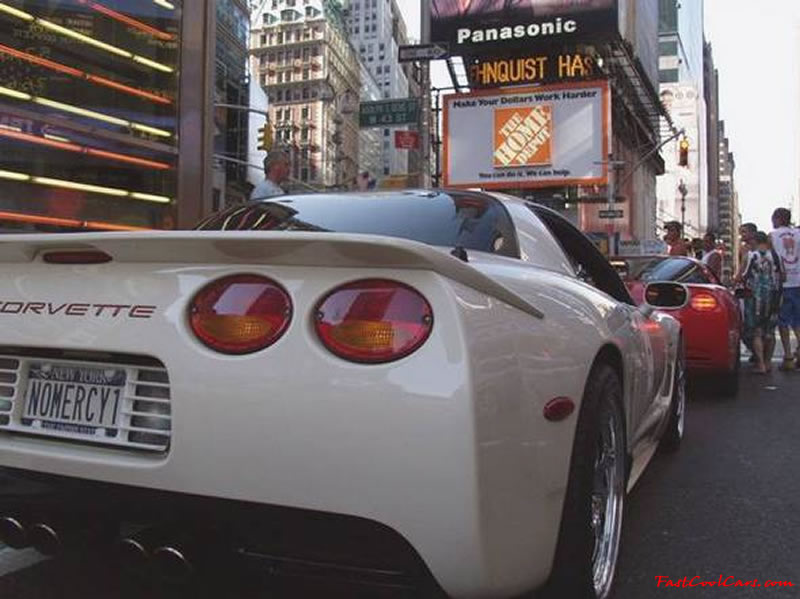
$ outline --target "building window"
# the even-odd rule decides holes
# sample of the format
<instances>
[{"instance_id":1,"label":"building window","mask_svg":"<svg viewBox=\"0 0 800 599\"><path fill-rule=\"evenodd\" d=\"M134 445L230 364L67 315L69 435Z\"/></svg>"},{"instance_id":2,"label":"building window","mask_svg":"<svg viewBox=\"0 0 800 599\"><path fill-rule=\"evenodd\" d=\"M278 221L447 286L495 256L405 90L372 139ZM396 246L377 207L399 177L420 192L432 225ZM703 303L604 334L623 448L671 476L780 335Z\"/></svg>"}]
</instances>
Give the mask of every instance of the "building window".
<instances>
[{"instance_id":1,"label":"building window","mask_svg":"<svg viewBox=\"0 0 800 599\"><path fill-rule=\"evenodd\" d=\"M665 69L659 71L659 81L662 83L675 83L679 81L679 73L678 69Z\"/></svg>"},{"instance_id":2,"label":"building window","mask_svg":"<svg viewBox=\"0 0 800 599\"><path fill-rule=\"evenodd\" d=\"M678 32L678 5L677 0L659 0L659 33Z\"/></svg>"},{"instance_id":3,"label":"building window","mask_svg":"<svg viewBox=\"0 0 800 599\"><path fill-rule=\"evenodd\" d=\"M677 41L663 41L659 43L659 56L678 56L678 45Z\"/></svg>"}]
</instances>

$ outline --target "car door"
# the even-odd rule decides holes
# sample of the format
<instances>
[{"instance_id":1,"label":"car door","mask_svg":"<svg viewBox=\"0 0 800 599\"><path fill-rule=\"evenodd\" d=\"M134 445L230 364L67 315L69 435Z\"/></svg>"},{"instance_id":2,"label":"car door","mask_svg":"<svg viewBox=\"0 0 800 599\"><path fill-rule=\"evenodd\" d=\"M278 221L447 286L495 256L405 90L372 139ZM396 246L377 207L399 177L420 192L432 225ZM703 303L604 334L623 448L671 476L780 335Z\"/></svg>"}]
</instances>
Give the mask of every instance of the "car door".
<instances>
[{"instance_id":1,"label":"car door","mask_svg":"<svg viewBox=\"0 0 800 599\"><path fill-rule=\"evenodd\" d=\"M648 425L661 409L656 400L667 369L668 353L668 343L667 334L657 321L637 309L624 284L617 273L589 239L563 217L548 209L536 205L533 210L561 245L563 250L575 267L582 280L610 296L618 302L614 312L608 319L608 323L618 323L614 335L625 345L630 364L625 376L631 378L630 384L631 400L629 418L629 425L633 434L632 439L634 444L646 437Z\"/></svg>"}]
</instances>

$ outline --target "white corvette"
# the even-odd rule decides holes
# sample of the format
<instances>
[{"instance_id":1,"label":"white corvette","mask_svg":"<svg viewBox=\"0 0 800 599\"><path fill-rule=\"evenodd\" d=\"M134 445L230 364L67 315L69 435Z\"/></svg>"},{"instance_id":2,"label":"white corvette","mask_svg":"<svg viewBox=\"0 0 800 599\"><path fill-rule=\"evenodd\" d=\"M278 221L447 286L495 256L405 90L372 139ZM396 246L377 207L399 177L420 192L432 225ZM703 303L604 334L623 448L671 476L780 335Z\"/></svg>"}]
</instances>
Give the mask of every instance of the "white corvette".
<instances>
[{"instance_id":1,"label":"white corvette","mask_svg":"<svg viewBox=\"0 0 800 599\"><path fill-rule=\"evenodd\" d=\"M13 547L34 546L47 555L110 542L130 564L147 562L174 576L225 554L276 575L319 576L336 583L414 590L414 596L509 597L539 589L555 597L608 597L613 583L625 497L660 443L676 448L683 434L685 400L683 345L678 321L647 306L635 308L622 282L588 239L556 213L512 197L472 192L398 192L377 194L288 196L233 208L202 223L197 231L6 236L0 245L0 540ZM684 287L656 282L645 292L650 305L676 307L687 301Z\"/></svg>"}]
</instances>

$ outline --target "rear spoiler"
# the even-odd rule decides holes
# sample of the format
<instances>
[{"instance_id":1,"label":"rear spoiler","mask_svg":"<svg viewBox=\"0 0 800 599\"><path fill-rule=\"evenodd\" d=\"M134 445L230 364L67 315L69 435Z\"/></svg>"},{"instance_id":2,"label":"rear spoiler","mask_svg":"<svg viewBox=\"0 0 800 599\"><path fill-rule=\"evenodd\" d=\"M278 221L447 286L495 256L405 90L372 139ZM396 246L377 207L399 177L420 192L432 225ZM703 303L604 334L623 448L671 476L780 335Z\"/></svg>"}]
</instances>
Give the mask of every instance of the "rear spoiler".
<instances>
[{"instance_id":1,"label":"rear spoiler","mask_svg":"<svg viewBox=\"0 0 800 599\"><path fill-rule=\"evenodd\" d=\"M144 232L83 233L69 234L16 234L0 238L0 269L3 263L33 262L41 252L59 250L102 250L119 263L264 264L284 266L332 267L372 267L379 268L429 270L502 301L536 318L543 318L543 313L521 296L468 264L433 246L409 240L382 236L318 232L150 231Z\"/></svg>"}]
</instances>

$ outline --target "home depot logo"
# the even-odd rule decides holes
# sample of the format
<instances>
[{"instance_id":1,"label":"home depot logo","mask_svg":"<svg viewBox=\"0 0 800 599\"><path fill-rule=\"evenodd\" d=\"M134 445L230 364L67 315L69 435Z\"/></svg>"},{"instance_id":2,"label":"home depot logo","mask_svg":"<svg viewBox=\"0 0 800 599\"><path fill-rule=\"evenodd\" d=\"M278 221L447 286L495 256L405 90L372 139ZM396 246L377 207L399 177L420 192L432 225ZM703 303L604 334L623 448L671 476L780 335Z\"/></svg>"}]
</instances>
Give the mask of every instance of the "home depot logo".
<instances>
[{"instance_id":1,"label":"home depot logo","mask_svg":"<svg viewBox=\"0 0 800 599\"><path fill-rule=\"evenodd\" d=\"M493 167L538 166L552 164L552 105L542 104L530 107L496 109L494 113L494 144Z\"/></svg>"}]
</instances>

